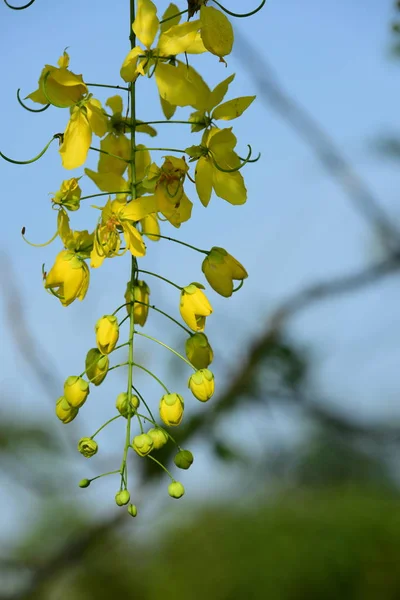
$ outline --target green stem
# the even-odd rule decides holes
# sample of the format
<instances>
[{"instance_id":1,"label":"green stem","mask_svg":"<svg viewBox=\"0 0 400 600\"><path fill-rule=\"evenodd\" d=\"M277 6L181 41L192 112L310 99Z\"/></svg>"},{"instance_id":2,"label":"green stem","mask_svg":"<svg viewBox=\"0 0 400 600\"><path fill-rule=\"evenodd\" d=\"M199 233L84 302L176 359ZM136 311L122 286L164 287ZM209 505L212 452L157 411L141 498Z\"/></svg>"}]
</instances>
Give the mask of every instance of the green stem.
<instances>
[{"instance_id":1,"label":"green stem","mask_svg":"<svg viewBox=\"0 0 400 600\"><path fill-rule=\"evenodd\" d=\"M153 373L149 370L141 365L137 364L138 363L133 363L133 367L134 366L141 369L147 373L159 383L167 393L168 394L170 394L170 392L163 382Z\"/></svg>"},{"instance_id":2,"label":"green stem","mask_svg":"<svg viewBox=\"0 0 400 600\"><path fill-rule=\"evenodd\" d=\"M121 90L130 91L130 88L122 86L114 85L102 84L90 83L86 83L87 86L96 87L109 88L113 89L117 89Z\"/></svg>"},{"instance_id":3,"label":"green stem","mask_svg":"<svg viewBox=\"0 0 400 600\"><path fill-rule=\"evenodd\" d=\"M153 415L148 405L141 394L137 389L136 387L132 385L133 390L134 390L146 408L152 419L154 423L156 423Z\"/></svg>"},{"instance_id":4,"label":"green stem","mask_svg":"<svg viewBox=\"0 0 400 600\"><path fill-rule=\"evenodd\" d=\"M90 195L84 196L80 198L81 201L84 200L96 197L113 195L114 194L128 194L131 192L127 190L128 191L120 191L104 192Z\"/></svg>"},{"instance_id":5,"label":"green stem","mask_svg":"<svg viewBox=\"0 0 400 600\"><path fill-rule=\"evenodd\" d=\"M135 330L135 333L140 336L145 337L157 343L170 351L177 356L187 364L195 371L197 371L197 369L184 357L179 353L172 348L167 345L156 338L153 337L141 332Z\"/></svg>"},{"instance_id":6,"label":"green stem","mask_svg":"<svg viewBox=\"0 0 400 600\"><path fill-rule=\"evenodd\" d=\"M163 23L175 18L175 17L180 16L187 13L188 11L188 9L185 9L180 12L176 13L175 14L160 21L160 25Z\"/></svg>"},{"instance_id":7,"label":"green stem","mask_svg":"<svg viewBox=\"0 0 400 600\"><path fill-rule=\"evenodd\" d=\"M179 149L170 148L156 147L145 147L143 148L136 148L135 150L136 152L141 151L165 151L172 152L181 153L185 154L185 150Z\"/></svg>"},{"instance_id":8,"label":"green stem","mask_svg":"<svg viewBox=\"0 0 400 600\"><path fill-rule=\"evenodd\" d=\"M138 272L140 273L144 273L150 275L151 275L164 281L168 283L178 289L182 291L183 289L183 287L178 285L167 279L157 274L145 270L139 269Z\"/></svg>"},{"instance_id":9,"label":"green stem","mask_svg":"<svg viewBox=\"0 0 400 600\"><path fill-rule=\"evenodd\" d=\"M149 454L146 456L158 464L168 475L171 479L173 481L175 481L169 470L161 463L155 458L151 455Z\"/></svg>"},{"instance_id":10,"label":"green stem","mask_svg":"<svg viewBox=\"0 0 400 600\"><path fill-rule=\"evenodd\" d=\"M188 329L184 326L178 321L172 317L167 313L158 308L154 305L150 305L150 304L135 300L135 303L138 303L149 307L158 312L169 319L180 327L187 333L191 336L193 335L193 332Z\"/></svg>"},{"instance_id":11,"label":"green stem","mask_svg":"<svg viewBox=\"0 0 400 600\"><path fill-rule=\"evenodd\" d=\"M119 156L108 152L101 149L90 146L89 149L100 153L105 154L114 158L116 158L124 162L129 163L130 161Z\"/></svg>"},{"instance_id":12,"label":"green stem","mask_svg":"<svg viewBox=\"0 0 400 600\"><path fill-rule=\"evenodd\" d=\"M92 435L90 439L94 439L97 434L110 423L121 417L121 415L117 415L110 419L106 422Z\"/></svg>"},{"instance_id":13,"label":"green stem","mask_svg":"<svg viewBox=\"0 0 400 600\"><path fill-rule=\"evenodd\" d=\"M193 121L173 120L159 120L155 121L149 121L145 122L141 121L141 122L137 124L142 125L162 124L166 124L170 123L175 124L188 124L193 125Z\"/></svg>"},{"instance_id":14,"label":"green stem","mask_svg":"<svg viewBox=\"0 0 400 600\"><path fill-rule=\"evenodd\" d=\"M171 241L182 245L190 248L200 253L202 253L208 255L210 251L206 251L193 246L189 244L173 238L154 233L150 233L143 231L142 230L142 234L146 235L150 235Z\"/></svg>"},{"instance_id":15,"label":"green stem","mask_svg":"<svg viewBox=\"0 0 400 600\"><path fill-rule=\"evenodd\" d=\"M92 482L100 478L106 476L114 474L120 473L120 470L115 470L113 471L104 473L93 478L88 481Z\"/></svg>"}]
</instances>

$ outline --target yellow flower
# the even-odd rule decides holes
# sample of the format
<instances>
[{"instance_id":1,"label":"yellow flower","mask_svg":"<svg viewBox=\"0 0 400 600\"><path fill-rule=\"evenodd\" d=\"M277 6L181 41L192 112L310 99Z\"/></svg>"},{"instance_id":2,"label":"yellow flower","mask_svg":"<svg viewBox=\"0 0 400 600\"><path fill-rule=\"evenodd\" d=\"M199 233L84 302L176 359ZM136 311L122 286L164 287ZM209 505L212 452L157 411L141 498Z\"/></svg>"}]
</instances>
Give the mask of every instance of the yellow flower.
<instances>
[{"instance_id":1,"label":"yellow flower","mask_svg":"<svg viewBox=\"0 0 400 600\"><path fill-rule=\"evenodd\" d=\"M168 441L168 435L165 430L159 427L158 427L150 429L147 433L147 435L151 437L153 441L153 447L156 451L157 450L163 447Z\"/></svg>"},{"instance_id":2,"label":"yellow flower","mask_svg":"<svg viewBox=\"0 0 400 600\"><path fill-rule=\"evenodd\" d=\"M151 165L147 175L148 187L154 188L154 195L156 200L157 208L170 223L176 227L180 227L181 223L186 221L190 218L192 209L192 204L184 192L183 184L189 168L184 158L179 158L171 156L166 156L163 164L160 168L154 163Z\"/></svg>"},{"instance_id":3,"label":"yellow flower","mask_svg":"<svg viewBox=\"0 0 400 600\"><path fill-rule=\"evenodd\" d=\"M89 383L82 378L78 376L71 376L66 379L64 386L64 396L70 406L74 408L80 408L85 402L90 392Z\"/></svg>"},{"instance_id":4,"label":"yellow flower","mask_svg":"<svg viewBox=\"0 0 400 600\"><path fill-rule=\"evenodd\" d=\"M142 229L142 234L149 238L150 240L155 241L159 241L160 239L159 234L160 236L160 228L158 218L156 213L146 215L140 222Z\"/></svg>"},{"instance_id":5,"label":"yellow flower","mask_svg":"<svg viewBox=\"0 0 400 600\"><path fill-rule=\"evenodd\" d=\"M150 453L153 448L153 438L147 434L142 434L135 436L132 442L132 446L139 456L145 456Z\"/></svg>"},{"instance_id":6,"label":"yellow flower","mask_svg":"<svg viewBox=\"0 0 400 600\"><path fill-rule=\"evenodd\" d=\"M123 392L118 395L116 401L116 407L119 413L127 419L129 413L133 414L140 405L140 401L137 395L132 395L130 403L129 405L129 397L127 392Z\"/></svg>"},{"instance_id":7,"label":"yellow flower","mask_svg":"<svg viewBox=\"0 0 400 600\"><path fill-rule=\"evenodd\" d=\"M107 118L102 109L100 102L94 98L90 98L89 100L82 102L77 106L73 107L71 111L71 116L63 136L63 142L59 150L62 160L62 164L65 169L74 169L83 165L86 160L89 149L92 139L92 132L99 137L103 137L107 131Z\"/></svg>"},{"instance_id":8,"label":"yellow flower","mask_svg":"<svg viewBox=\"0 0 400 600\"><path fill-rule=\"evenodd\" d=\"M213 311L211 306L204 292L200 288L202 284L193 283L183 288L180 299L180 314L185 322L193 331L200 332L204 330L205 326L206 317L210 315Z\"/></svg>"},{"instance_id":9,"label":"yellow flower","mask_svg":"<svg viewBox=\"0 0 400 600\"><path fill-rule=\"evenodd\" d=\"M127 282L127 288L125 294L125 299L127 303L127 311L129 315L131 308L130 303L134 302L134 321L135 325L144 326L148 317L150 294L150 289L144 281L138 280L136 285L132 289L131 282Z\"/></svg>"},{"instance_id":10,"label":"yellow flower","mask_svg":"<svg viewBox=\"0 0 400 600\"><path fill-rule=\"evenodd\" d=\"M68 107L72 106L83 99L87 95L88 91L86 84L83 82L82 75L77 75L68 70L69 62L69 55L65 52L58 62L59 67L55 67L50 65L45 65L40 76L38 90L26 96L33 101L42 104L46 104L51 103L58 107Z\"/></svg>"},{"instance_id":11,"label":"yellow flower","mask_svg":"<svg viewBox=\"0 0 400 600\"><path fill-rule=\"evenodd\" d=\"M79 209L80 205L80 200L82 192L78 182L80 178L71 178L71 179L63 181L61 185L60 190L55 193L52 199L52 203L60 205L71 211L75 211Z\"/></svg>"},{"instance_id":12,"label":"yellow flower","mask_svg":"<svg viewBox=\"0 0 400 600\"><path fill-rule=\"evenodd\" d=\"M71 407L67 401L64 396L58 398L56 405L56 416L65 424L71 422L77 415L80 409Z\"/></svg>"},{"instance_id":13,"label":"yellow flower","mask_svg":"<svg viewBox=\"0 0 400 600\"><path fill-rule=\"evenodd\" d=\"M66 250L62 250L57 256L54 265L46 276L45 281L45 288L50 290L60 301L63 306L67 306L72 303L75 299L83 300L87 292L89 284L89 269L84 260L73 252Z\"/></svg>"},{"instance_id":14,"label":"yellow flower","mask_svg":"<svg viewBox=\"0 0 400 600\"><path fill-rule=\"evenodd\" d=\"M159 406L159 411L160 417L164 423L168 426L178 426L181 422L183 417L184 407L184 401L181 395L174 393L166 394L161 398Z\"/></svg>"},{"instance_id":15,"label":"yellow flower","mask_svg":"<svg viewBox=\"0 0 400 600\"><path fill-rule=\"evenodd\" d=\"M78 446L78 450L84 457L89 458L90 458L96 454L98 450L98 445L96 441L90 438L86 437L79 439Z\"/></svg>"},{"instance_id":16,"label":"yellow flower","mask_svg":"<svg viewBox=\"0 0 400 600\"><path fill-rule=\"evenodd\" d=\"M102 354L109 354L114 350L119 338L119 329L117 316L112 315L105 315L98 320L95 326L96 340L98 348Z\"/></svg>"},{"instance_id":17,"label":"yellow flower","mask_svg":"<svg viewBox=\"0 0 400 600\"><path fill-rule=\"evenodd\" d=\"M231 128L220 130L216 127L204 132L201 146L188 148L186 150L194 159L198 158L195 173L196 190L203 205L208 206L213 188L217 195L235 206L245 203L247 198L247 192L241 173L237 170L241 163L239 157L233 150L237 141Z\"/></svg>"},{"instance_id":18,"label":"yellow flower","mask_svg":"<svg viewBox=\"0 0 400 600\"><path fill-rule=\"evenodd\" d=\"M208 341L207 336L203 333L195 333L188 338L185 345L186 355L188 359L196 369L203 369L209 366L213 359L213 351Z\"/></svg>"},{"instance_id":19,"label":"yellow flower","mask_svg":"<svg viewBox=\"0 0 400 600\"><path fill-rule=\"evenodd\" d=\"M214 393L215 386L214 381L214 376L212 372L208 369L200 369L191 375L188 382L188 386L196 398L201 401L204 402L208 401Z\"/></svg>"},{"instance_id":20,"label":"yellow flower","mask_svg":"<svg viewBox=\"0 0 400 600\"><path fill-rule=\"evenodd\" d=\"M223 248L213 247L202 263L202 270L209 284L216 292L225 297L231 296L233 291L233 280L244 280L248 276L247 272L241 264Z\"/></svg>"},{"instance_id":21,"label":"yellow flower","mask_svg":"<svg viewBox=\"0 0 400 600\"><path fill-rule=\"evenodd\" d=\"M66 249L77 254L81 259L89 257L93 247L93 240L94 236L93 233L89 234L87 230L75 231L71 231L69 224L69 216L63 208L60 208L58 212L57 221L57 227L58 233Z\"/></svg>"},{"instance_id":22,"label":"yellow flower","mask_svg":"<svg viewBox=\"0 0 400 600\"><path fill-rule=\"evenodd\" d=\"M108 372L109 366L109 359L107 355L103 355L97 348L93 348L88 351L85 361L85 368L86 374L90 382L97 386L101 384L105 378Z\"/></svg>"}]
</instances>

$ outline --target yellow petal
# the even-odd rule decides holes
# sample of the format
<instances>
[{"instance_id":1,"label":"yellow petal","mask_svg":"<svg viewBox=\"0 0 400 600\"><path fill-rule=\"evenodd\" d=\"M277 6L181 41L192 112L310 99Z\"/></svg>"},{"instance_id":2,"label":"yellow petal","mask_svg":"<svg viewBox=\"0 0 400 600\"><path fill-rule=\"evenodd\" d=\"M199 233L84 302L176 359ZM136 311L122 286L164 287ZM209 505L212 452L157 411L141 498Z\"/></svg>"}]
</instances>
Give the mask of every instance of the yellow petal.
<instances>
[{"instance_id":1,"label":"yellow petal","mask_svg":"<svg viewBox=\"0 0 400 600\"><path fill-rule=\"evenodd\" d=\"M140 41L148 48L150 48L156 36L159 26L159 21L157 17L157 8L151 0L138 0L136 17L132 27L134 32Z\"/></svg>"},{"instance_id":2,"label":"yellow petal","mask_svg":"<svg viewBox=\"0 0 400 600\"><path fill-rule=\"evenodd\" d=\"M87 168L86 167L85 173L96 185L101 191L110 193L115 192L121 192L125 191L129 194L128 184L126 180L121 176L117 174L110 172L102 173L98 173Z\"/></svg>"},{"instance_id":3,"label":"yellow petal","mask_svg":"<svg viewBox=\"0 0 400 600\"><path fill-rule=\"evenodd\" d=\"M124 236L127 248L129 249L133 256L140 257L146 255L146 248L141 235L133 225L128 222L123 222L123 228Z\"/></svg>"},{"instance_id":4,"label":"yellow petal","mask_svg":"<svg viewBox=\"0 0 400 600\"><path fill-rule=\"evenodd\" d=\"M221 103L227 92L230 84L233 80L235 78L235 74L233 74L221 82L214 88L210 94L209 104L206 108L210 111L216 106Z\"/></svg>"},{"instance_id":5,"label":"yellow petal","mask_svg":"<svg viewBox=\"0 0 400 600\"><path fill-rule=\"evenodd\" d=\"M154 195L147 196L143 196L134 200L122 206L118 212L118 216L121 221L127 220L136 222L139 221L148 215L157 211L156 199Z\"/></svg>"},{"instance_id":6,"label":"yellow petal","mask_svg":"<svg viewBox=\"0 0 400 600\"><path fill-rule=\"evenodd\" d=\"M161 20L166 22L161 23L160 28L160 32L162 33L166 31L171 27L177 25L180 21L181 16L179 13L179 9L174 3L170 3L164 13ZM169 19L166 21L164 20Z\"/></svg>"},{"instance_id":7,"label":"yellow petal","mask_svg":"<svg viewBox=\"0 0 400 600\"><path fill-rule=\"evenodd\" d=\"M219 105L213 112L211 118L219 120L231 120L241 116L244 111L248 108L255 98L255 96L244 96L246 97L241 97L231 100Z\"/></svg>"},{"instance_id":8,"label":"yellow petal","mask_svg":"<svg viewBox=\"0 0 400 600\"><path fill-rule=\"evenodd\" d=\"M156 213L152 213L145 217L140 221L142 228L142 233L147 236L150 240L155 241L159 241L160 228L158 218Z\"/></svg>"},{"instance_id":9,"label":"yellow petal","mask_svg":"<svg viewBox=\"0 0 400 600\"><path fill-rule=\"evenodd\" d=\"M63 54L59 59L57 64L58 64L60 68L64 68L67 69L69 65L70 59L70 58L67 52L64 50Z\"/></svg>"},{"instance_id":10,"label":"yellow petal","mask_svg":"<svg viewBox=\"0 0 400 600\"><path fill-rule=\"evenodd\" d=\"M160 96L160 100L163 113L166 119L171 119L173 115L174 115L176 110L176 106L173 105L169 102ZM39 100L34 100L37 101Z\"/></svg>"},{"instance_id":11,"label":"yellow petal","mask_svg":"<svg viewBox=\"0 0 400 600\"><path fill-rule=\"evenodd\" d=\"M225 56L231 52L233 46L234 36L232 26L227 17L220 11L213 7L203 5L200 9L200 18L202 23L201 34L203 42L206 48L213 54L220 57Z\"/></svg>"},{"instance_id":12,"label":"yellow petal","mask_svg":"<svg viewBox=\"0 0 400 600\"><path fill-rule=\"evenodd\" d=\"M135 147L141 150L135 154L136 175L135 180L138 182L144 179L147 170L151 163L151 158L150 153L147 149L143 144L139 144Z\"/></svg>"},{"instance_id":13,"label":"yellow petal","mask_svg":"<svg viewBox=\"0 0 400 600\"><path fill-rule=\"evenodd\" d=\"M64 133L64 139L59 151L61 155L63 167L67 169L73 169L82 166L86 160L92 137L92 132L87 117L85 109L77 107L73 110L66 129Z\"/></svg>"},{"instance_id":14,"label":"yellow petal","mask_svg":"<svg viewBox=\"0 0 400 600\"><path fill-rule=\"evenodd\" d=\"M171 27L159 37L158 47L162 55L166 56L175 55L183 52L187 52L189 47L195 43L200 26L200 21L196 20L182 23ZM203 52L207 50L203 47Z\"/></svg>"},{"instance_id":15,"label":"yellow petal","mask_svg":"<svg viewBox=\"0 0 400 600\"><path fill-rule=\"evenodd\" d=\"M204 206L208 205L211 197L212 189L213 168L209 158L203 156L199 158L197 163L195 173L195 177L196 189L201 202Z\"/></svg>"},{"instance_id":16,"label":"yellow petal","mask_svg":"<svg viewBox=\"0 0 400 600\"><path fill-rule=\"evenodd\" d=\"M102 108L101 103L97 99L91 98L86 104L87 113L87 117L91 128L94 134L100 137L102 137L106 134L108 126L107 118Z\"/></svg>"},{"instance_id":17,"label":"yellow petal","mask_svg":"<svg viewBox=\"0 0 400 600\"><path fill-rule=\"evenodd\" d=\"M128 166L128 161L130 157L131 150L130 141L124 134L117 135L110 133L100 141L100 149L109 154L100 153L98 165L98 171L102 173L111 172L117 175L122 176ZM114 155L116 156L110 156L110 154Z\"/></svg>"},{"instance_id":18,"label":"yellow petal","mask_svg":"<svg viewBox=\"0 0 400 600\"><path fill-rule=\"evenodd\" d=\"M138 56L144 53L143 49L137 45L129 52L124 61L120 71L121 78L126 82L130 82L135 81L138 75L137 68Z\"/></svg>"},{"instance_id":19,"label":"yellow petal","mask_svg":"<svg viewBox=\"0 0 400 600\"><path fill-rule=\"evenodd\" d=\"M123 108L123 104L122 97L119 95L115 95L109 98L108 98L105 104L110 107L113 113L113 114L118 113L122 113Z\"/></svg>"},{"instance_id":20,"label":"yellow petal","mask_svg":"<svg viewBox=\"0 0 400 600\"><path fill-rule=\"evenodd\" d=\"M222 198L234 205L240 205L245 203L247 199L247 192L241 172L226 173L221 171L214 167L213 168L213 177L212 182L215 193Z\"/></svg>"},{"instance_id":21,"label":"yellow petal","mask_svg":"<svg viewBox=\"0 0 400 600\"><path fill-rule=\"evenodd\" d=\"M196 88L188 79L182 70L169 64L159 63L156 69L155 74L156 81L160 97L175 106L194 106L196 102Z\"/></svg>"}]
</instances>

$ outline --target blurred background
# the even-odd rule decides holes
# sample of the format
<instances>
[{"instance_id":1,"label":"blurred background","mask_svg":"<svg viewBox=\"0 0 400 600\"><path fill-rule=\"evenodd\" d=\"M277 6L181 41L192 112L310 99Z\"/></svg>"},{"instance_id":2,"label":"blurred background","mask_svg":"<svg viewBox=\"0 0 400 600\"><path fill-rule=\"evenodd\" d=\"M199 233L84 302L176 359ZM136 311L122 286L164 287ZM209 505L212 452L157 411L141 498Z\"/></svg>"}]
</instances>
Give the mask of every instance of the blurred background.
<instances>
[{"instance_id":1,"label":"blurred background","mask_svg":"<svg viewBox=\"0 0 400 600\"><path fill-rule=\"evenodd\" d=\"M115 596L134 599L237 600L267 597L271 600L362 600L397 600L400 596L400 471L398 465L400 438L400 282L400 211L398 205L400 146L398 115L400 52L400 9L390 0L268 1L261 12L247 19L232 18L237 40L226 69L214 56L192 60L211 87L233 72L237 74L225 99L255 94L258 98L238 121L232 121L240 155L246 155L246 143L263 156L243 169L249 201L237 208L214 196L205 210L189 186L187 193L194 202L193 218L177 231L167 223L161 232L203 248L222 246L244 264L250 275L242 289L229 300L208 292L214 311L205 329L215 353L216 394L205 406L188 396L186 369L165 351L140 337L135 350L137 358L186 398L185 419L173 435L196 456L190 471L175 472L172 447L161 455L187 490L178 503L167 495L168 478L149 461L131 456L131 497L140 512L135 520L114 504L117 480L103 477L84 490L77 487L80 479L119 468L125 430L119 419L99 435L100 452L89 461L75 450L79 437L88 436L115 414L115 397L125 388L125 371L113 371L91 395L76 420L66 427L55 418L54 406L67 376L83 371L86 352L95 344L93 327L98 318L120 306L129 274L129 257L108 261L92 275L87 298L65 309L42 289L41 265L51 266L60 243L33 250L20 237L22 226L33 243L47 241L56 229L50 199L64 178L82 175L82 170L65 175L55 146L38 162L23 167L0 161L2 195L0 229L1 406L0 418L0 599L104 600ZM27 160L38 153L54 133L64 130L69 112L54 108L36 115L19 107L14 93L20 87L22 98L35 89L43 64L54 64L68 45L72 72L83 73L85 81L119 85L119 68L129 48L129 3L36 0L28 10L14 11L0 5L0 150L15 160ZM183 284L203 280L199 255L164 241L149 244L141 266ZM160 125L156 140L140 139L146 145L185 147L198 142L201 134L191 134L185 126ZM146 331L183 352L185 336L158 313L151 313ZM162 119L153 80L138 83L138 119ZM161 281L147 278L153 303L178 318L178 295ZM161 391L140 371L135 382L155 412ZM71 218L73 228L93 228L97 214L88 203ZM242 12L254 8L238 0L229 2L231 11ZM85 195L97 192L86 177L80 181ZM174 118L185 119L190 112L182 108ZM104 103L107 89L95 95ZM169 3L157 1L161 14ZM95 168L97 155L87 165Z\"/></svg>"}]
</instances>

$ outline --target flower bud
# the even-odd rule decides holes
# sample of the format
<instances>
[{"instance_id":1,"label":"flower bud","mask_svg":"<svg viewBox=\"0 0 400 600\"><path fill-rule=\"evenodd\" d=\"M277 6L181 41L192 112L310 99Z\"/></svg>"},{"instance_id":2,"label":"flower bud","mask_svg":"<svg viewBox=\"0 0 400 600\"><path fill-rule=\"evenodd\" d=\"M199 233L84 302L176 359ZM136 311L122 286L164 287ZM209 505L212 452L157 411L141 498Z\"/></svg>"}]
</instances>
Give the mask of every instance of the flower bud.
<instances>
[{"instance_id":1,"label":"flower bud","mask_svg":"<svg viewBox=\"0 0 400 600\"><path fill-rule=\"evenodd\" d=\"M77 376L71 376L66 379L64 386L64 396L71 407L76 408L80 408L85 402L90 391L89 388L89 383L82 378Z\"/></svg>"},{"instance_id":2,"label":"flower bud","mask_svg":"<svg viewBox=\"0 0 400 600\"><path fill-rule=\"evenodd\" d=\"M139 280L136 285L132 287L131 282L128 282L125 295L125 299L128 304L127 309L128 314L130 314L131 307L130 303L134 302L134 321L135 325L144 326L148 316L150 296L150 290L147 284L143 281Z\"/></svg>"},{"instance_id":3,"label":"flower bud","mask_svg":"<svg viewBox=\"0 0 400 600\"><path fill-rule=\"evenodd\" d=\"M195 332L203 331L205 327L206 317L213 313L212 308L205 294L200 288L200 284L193 283L188 286L184 287L181 292L180 301L180 314L187 325Z\"/></svg>"},{"instance_id":4,"label":"flower bud","mask_svg":"<svg viewBox=\"0 0 400 600\"><path fill-rule=\"evenodd\" d=\"M115 496L115 500L117 505L120 506L127 505L130 500L130 494L128 490L123 490L118 492Z\"/></svg>"},{"instance_id":5,"label":"flower bud","mask_svg":"<svg viewBox=\"0 0 400 600\"><path fill-rule=\"evenodd\" d=\"M58 398L56 405L56 414L59 419L65 424L70 423L77 415L80 409L71 407L64 396Z\"/></svg>"},{"instance_id":6,"label":"flower bud","mask_svg":"<svg viewBox=\"0 0 400 600\"><path fill-rule=\"evenodd\" d=\"M204 402L208 401L212 396L214 392L215 385L214 384L214 376L212 372L208 369L200 369L191 375L188 382L188 386L196 398L201 401Z\"/></svg>"},{"instance_id":7,"label":"flower bud","mask_svg":"<svg viewBox=\"0 0 400 600\"><path fill-rule=\"evenodd\" d=\"M185 491L184 487L180 482L174 481L170 483L168 487L168 491L169 495L173 498L179 499L180 498L184 495Z\"/></svg>"},{"instance_id":8,"label":"flower bud","mask_svg":"<svg viewBox=\"0 0 400 600\"><path fill-rule=\"evenodd\" d=\"M89 458L90 458L96 454L98 450L98 444L93 439L86 437L79 439L78 446L78 450L84 457Z\"/></svg>"},{"instance_id":9,"label":"flower bud","mask_svg":"<svg viewBox=\"0 0 400 600\"><path fill-rule=\"evenodd\" d=\"M171 394L167 394L162 397L160 401L159 408L159 413L162 420L167 426L175 426L179 425L182 420L183 416L184 408L184 400L179 394L173 393Z\"/></svg>"},{"instance_id":10,"label":"flower bud","mask_svg":"<svg viewBox=\"0 0 400 600\"><path fill-rule=\"evenodd\" d=\"M135 505L131 504L128 507L128 512L132 517L136 517L137 515L137 507Z\"/></svg>"},{"instance_id":11,"label":"flower bud","mask_svg":"<svg viewBox=\"0 0 400 600\"><path fill-rule=\"evenodd\" d=\"M177 467L185 470L189 469L192 464L194 460L193 454L188 450L180 450L176 455L174 459L174 462Z\"/></svg>"},{"instance_id":12,"label":"flower bud","mask_svg":"<svg viewBox=\"0 0 400 600\"><path fill-rule=\"evenodd\" d=\"M79 209L80 205L81 189L78 183L80 178L74 178L67 180L63 181L61 185L60 190L56 192L53 199L52 198L53 203L60 205L71 211L75 211Z\"/></svg>"},{"instance_id":13,"label":"flower bud","mask_svg":"<svg viewBox=\"0 0 400 600\"><path fill-rule=\"evenodd\" d=\"M107 374L109 366L109 360L108 356L104 355L96 348L93 348L88 351L85 362L86 374L89 380L96 386L100 385L105 378Z\"/></svg>"},{"instance_id":14,"label":"flower bud","mask_svg":"<svg viewBox=\"0 0 400 600\"><path fill-rule=\"evenodd\" d=\"M132 442L132 446L135 451L141 456L145 456L150 453L153 448L153 441L152 437L147 434L142 434L135 436Z\"/></svg>"},{"instance_id":15,"label":"flower bud","mask_svg":"<svg viewBox=\"0 0 400 600\"><path fill-rule=\"evenodd\" d=\"M140 404L140 401L137 395L131 395L131 409L129 412L129 401L127 392L122 392L117 396L116 403L116 407L120 414L126 418L130 411L133 415Z\"/></svg>"},{"instance_id":16,"label":"flower bud","mask_svg":"<svg viewBox=\"0 0 400 600\"><path fill-rule=\"evenodd\" d=\"M91 482L89 479L82 479L79 483L79 487L81 488L85 488L89 487L89 486Z\"/></svg>"},{"instance_id":17,"label":"flower bud","mask_svg":"<svg viewBox=\"0 0 400 600\"><path fill-rule=\"evenodd\" d=\"M119 338L119 329L117 317L113 315L105 315L98 320L95 326L96 340L98 348L102 354L109 354L114 350Z\"/></svg>"},{"instance_id":18,"label":"flower bud","mask_svg":"<svg viewBox=\"0 0 400 600\"><path fill-rule=\"evenodd\" d=\"M247 272L241 264L223 248L213 247L202 263L202 270L209 284L216 292L225 297L231 297L233 290L233 280L244 280L248 276Z\"/></svg>"},{"instance_id":19,"label":"flower bud","mask_svg":"<svg viewBox=\"0 0 400 600\"><path fill-rule=\"evenodd\" d=\"M185 349L187 358L193 365L197 369L207 368L213 360L213 351L208 341L207 336L203 333L199 332L192 335L186 341Z\"/></svg>"},{"instance_id":20,"label":"flower bud","mask_svg":"<svg viewBox=\"0 0 400 600\"><path fill-rule=\"evenodd\" d=\"M147 433L152 439L153 441L153 448L157 450L163 447L168 441L168 435L165 430L159 427L157 427L149 430Z\"/></svg>"}]
</instances>

